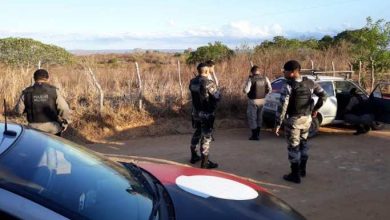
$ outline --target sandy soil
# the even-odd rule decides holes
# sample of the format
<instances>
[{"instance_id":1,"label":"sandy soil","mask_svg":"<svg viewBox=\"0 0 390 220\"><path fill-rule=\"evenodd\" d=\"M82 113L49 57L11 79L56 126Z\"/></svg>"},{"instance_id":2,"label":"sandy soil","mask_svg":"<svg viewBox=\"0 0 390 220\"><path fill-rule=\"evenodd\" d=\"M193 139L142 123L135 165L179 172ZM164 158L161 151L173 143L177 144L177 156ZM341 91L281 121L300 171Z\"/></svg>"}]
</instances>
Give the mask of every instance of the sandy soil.
<instances>
[{"instance_id":1,"label":"sandy soil","mask_svg":"<svg viewBox=\"0 0 390 220\"><path fill-rule=\"evenodd\" d=\"M390 131L387 127L384 131L371 132L367 135L353 136L351 130L339 128L322 128L320 134L309 141L310 147L310 159L308 165L308 175L300 185L285 182L281 176L289 171L289 165L287 160L286 145L284 138L275 136L269 131L262 131L260 142L247 141L249 131L245 129L220 130L215 133L215 140L212 144L211 158L220 164L220 170L253 179L287 202L309 219L377 219L390 219ZM117 142L113 137L110 142L88 145L92 149L102 153L156 158L168 160L189 165L189 148L190 134L158 137L146 137Z\"/></svg>"}]
</instances>

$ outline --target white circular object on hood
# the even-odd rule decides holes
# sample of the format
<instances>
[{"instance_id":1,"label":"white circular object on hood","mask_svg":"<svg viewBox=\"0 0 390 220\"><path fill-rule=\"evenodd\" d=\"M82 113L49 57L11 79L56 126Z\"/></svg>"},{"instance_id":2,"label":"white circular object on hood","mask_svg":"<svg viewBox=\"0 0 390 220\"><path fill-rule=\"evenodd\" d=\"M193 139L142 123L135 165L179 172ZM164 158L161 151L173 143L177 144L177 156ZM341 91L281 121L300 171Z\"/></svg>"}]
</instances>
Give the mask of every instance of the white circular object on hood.
<instances>
[{"instance_id":1,"label":"white circular object on hood","mask_svg":"<svg viewBox=\"0 0 390 220\"><path fill-rule=\"evenodd\" d=\"M224 178L214 176L200 175L186 176L182 175L176 179L176 183L179 187L185 191L190 193L204 198L213 197L222 199L233 200L249 200L257 198L259 195L257 191L250 187L239 182Z\"/></svg>"}]
</instances>

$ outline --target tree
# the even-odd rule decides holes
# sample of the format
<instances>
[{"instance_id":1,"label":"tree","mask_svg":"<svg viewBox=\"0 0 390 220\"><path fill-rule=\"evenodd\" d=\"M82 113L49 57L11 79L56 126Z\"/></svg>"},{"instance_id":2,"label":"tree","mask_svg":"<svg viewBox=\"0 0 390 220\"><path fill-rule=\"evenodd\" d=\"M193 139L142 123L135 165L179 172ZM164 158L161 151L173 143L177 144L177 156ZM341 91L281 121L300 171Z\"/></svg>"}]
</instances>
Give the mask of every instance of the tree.
<instances>
[{"instance_id":1,"label":"tree","mask_svg":"<svg viewBox=\"0 0 390 220\"><path fill-rule=\"evenodd\" d=\"M200 62L204 62L208 60L213 60L217 62L218 62L229 59L233 56L234 56L234 51L229 48L225 45L220 42L215 42L214 44L210 43L206 46L199 47L196 51L190 52L190 53L187 59L187 63L192 64L198 63Z\"/></svg>"},{"instance_id":2,"label":"tree","mask_svg":"<svg viewBox=\"0 0 390 220\"><path fill-rule=\"evenodd\" d=\"M42 64L46 63L51 64L63 64L68 63L73 61L73 56L68 52L64 49L57 46L44 44L38 41L32 39L22 38L5 38L0 40L0 62L2 62L10 65L28 69L33 66L41 62Z\"/></svg>"},{"instance_id":3,"label":"tree","mask_svg":"<svg viewBox=\"0 0 390 220\"><path fill-rule=\"evenodd\" d=\"M337 43L344 41L351 43L351 53L355 62L363 61L364 62L369 62L374 59L378 71L386 71L390 69L389 60L388 62L389 55L390 31L390 22L385 22L385 20L381 19L375 22L368 16L366 26L360 29L354 30L347 30L342 32L335 36L334 41Z\"/></svg>"}]
</instances>

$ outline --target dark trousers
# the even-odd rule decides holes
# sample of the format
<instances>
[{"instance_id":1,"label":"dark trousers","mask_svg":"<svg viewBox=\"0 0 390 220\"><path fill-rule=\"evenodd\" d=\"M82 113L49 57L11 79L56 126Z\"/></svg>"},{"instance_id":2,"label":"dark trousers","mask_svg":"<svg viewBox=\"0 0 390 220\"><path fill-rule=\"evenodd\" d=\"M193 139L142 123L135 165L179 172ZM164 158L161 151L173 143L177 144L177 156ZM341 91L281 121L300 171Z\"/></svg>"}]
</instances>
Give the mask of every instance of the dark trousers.
<instances>
[{"instance_id":1,"label":"dark trousers","mask_svg":"<svg viewBox=\"0 0 390 220\"><path fill-rule=\"evenodd\" d=\"M191 142L191 149L195 149L198 144L200 144L200 151L202 155L208 155L209 153L210 143L212 140L212 129L214 121L214 117L209 117L211 118L203 118L196 120L194 120L193 125L195 129L195 131L192 137Z\"/></svg>"}]
</instances>

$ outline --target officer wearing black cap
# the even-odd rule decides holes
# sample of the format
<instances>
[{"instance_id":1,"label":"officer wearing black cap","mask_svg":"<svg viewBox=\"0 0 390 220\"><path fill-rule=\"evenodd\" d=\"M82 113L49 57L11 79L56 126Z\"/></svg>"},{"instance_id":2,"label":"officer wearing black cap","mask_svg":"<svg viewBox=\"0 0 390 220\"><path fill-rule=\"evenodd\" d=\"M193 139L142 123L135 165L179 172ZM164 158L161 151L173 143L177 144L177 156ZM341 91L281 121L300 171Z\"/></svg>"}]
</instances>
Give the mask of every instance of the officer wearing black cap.
<instances>
[{"instance_id":1,"label":"officer wearing black cap","mask_svg":"<svg viewBox=\"0 0 390 220\"><path fill-rule=\"evenodd\" d=\"M215 82L209 79L209 70L207 64L202 63L197 66L198 75L190 81L189 89L191 93L193 110L192 112L193 120L193 127L196 129L193 135L190 148L191 150L191 158L190 162L194 163L201 160L201 168L211 169L213 168L217 168L218 164L213 162L209 160L209 153L210 143L212 139L212 125L214 120L217 104L220 99L220 93L216 86ZM196 151L196 147L200 141L200 145L201 157L199 157Z\"/></svg>"},{"instance_id":2,"label":"officer wearing black cap","mask_svg":"<svg viewBox=\"0 0 390 220\"><path fill-rule=\"evenodd\" d=\"M25 113L27 117L28 125L33 128L42 131L60 136L67 126L70 121L70 110L68 105L65 100L60 94L58 89L52 85L48 84L49 74L45 69L39 69L34 72L34 85L27 88L23 91L15 108L16 113L21 115L21 114Z\"/></svg>"},{"instance_id":3,"label":"officer wearing black cap","mask_svg":"<svg viewBox=\"0 0 390 220\"><path fill-rule=\"evenodd\" d=\"M306 176L306 166L308 158L308 149L307 142L308 134L312 119L312 117L316 117L318 111L326 100L327 96L326 93L320 85L313 81L300 75L301 66L296 60L290 60L284 64L284 75L287 81L282 88L280 100L281 102L281 108L278 108L275 133L279 136L279 131L283 122L288 145L288 158L290 162L291 173L282 177L287 181L298 183L302 182L300 177ZM315 106L312 98L313 92L319 98ZM287 114L287 119L284 118Z\"/></svg>"}]
</instances>

